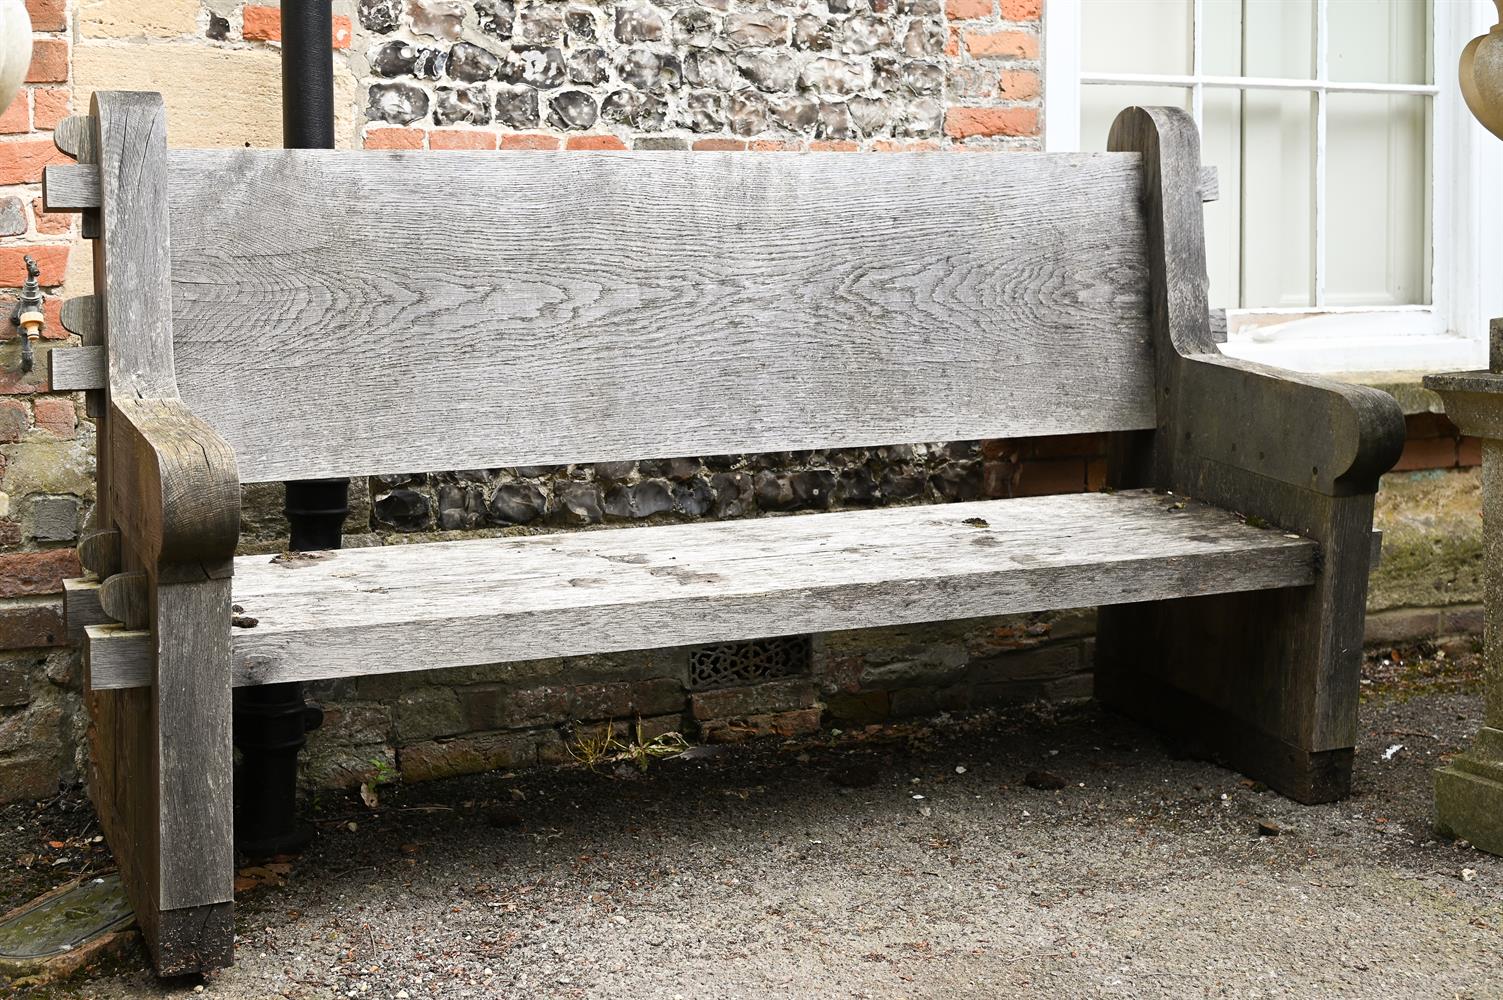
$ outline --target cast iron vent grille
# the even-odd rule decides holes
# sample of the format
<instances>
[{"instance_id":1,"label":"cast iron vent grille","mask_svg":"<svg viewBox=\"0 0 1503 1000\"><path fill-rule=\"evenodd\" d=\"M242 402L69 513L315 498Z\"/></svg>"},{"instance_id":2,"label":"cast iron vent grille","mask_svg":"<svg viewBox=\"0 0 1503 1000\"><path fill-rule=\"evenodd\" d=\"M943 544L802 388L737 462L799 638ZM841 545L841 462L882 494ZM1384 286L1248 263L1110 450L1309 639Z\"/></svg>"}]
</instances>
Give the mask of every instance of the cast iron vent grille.
<instances>
[{"instance_id":1,"label":"cast iron vent grille","mask_svg":"<svg viewBox=\"0 0 1503 1000\"><path fill-rule=\"evenodd\" d=\"M729 643L700 647L690 652L690 687L695 690L752 684L767 680L808 673L810 666L810 641L806 635Z\"/></svg>"}]
</instances>

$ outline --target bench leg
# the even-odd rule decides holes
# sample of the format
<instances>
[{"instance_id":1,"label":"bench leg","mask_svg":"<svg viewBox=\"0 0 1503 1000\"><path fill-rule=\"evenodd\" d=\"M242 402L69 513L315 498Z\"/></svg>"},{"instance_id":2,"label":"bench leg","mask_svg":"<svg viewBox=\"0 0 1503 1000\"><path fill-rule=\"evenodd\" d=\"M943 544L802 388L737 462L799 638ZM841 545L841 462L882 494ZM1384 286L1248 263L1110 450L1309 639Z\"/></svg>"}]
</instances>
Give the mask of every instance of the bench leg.
<instances>
[{"instance_id":1,"label":"bench leg","mask_svg":"<svg viewBox=\"0 0 1503 1000\"><path fill-rule=\"evenodd\" d=\"M229 965L233 957L233 848L232 839L229 639L230 579L161 583L155 587L152 613L156 643L156 683L148 689L90 692L93 762L90 791L159 976L200 972Z\"/></svg>"},{"instance_id":2,"label":"bench leg","mask_svg":"<svg viewBox=\"0 0 1503 1000\"><path fill-rule=\"evenodd\" d=\"M1215 759L1269 785L1285 796L1307 803L1331 801L1349 794L1356 733L1365 603L1370 556L1372 496L1333 497L1294 491L1270 505L1268 519L1321 542L1318 578L1310 587L1114 606L1101 610L1097 649L1097 693L1103 703L1180 739L1191 754Z\"/></svg>"}]
</instances>

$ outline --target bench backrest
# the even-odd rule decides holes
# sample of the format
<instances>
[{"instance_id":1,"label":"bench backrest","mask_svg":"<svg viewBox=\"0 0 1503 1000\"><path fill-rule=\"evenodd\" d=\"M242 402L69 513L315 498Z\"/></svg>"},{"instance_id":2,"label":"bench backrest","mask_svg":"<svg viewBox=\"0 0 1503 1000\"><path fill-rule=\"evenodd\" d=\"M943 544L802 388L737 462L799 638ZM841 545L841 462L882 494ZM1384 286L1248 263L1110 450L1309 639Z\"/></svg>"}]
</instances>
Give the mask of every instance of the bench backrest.
<instances>
[{"instance_id":1,"label":"bench backrest","mask_svg":"<svg viewBox=\"0 0 1503 1000\"><path fill-rule=\"evenodd\" d=\"M233 445L243 481L774 451L1144 428L1154 426L1154 381L1138 154L901 155L678 153L414 153L173 149L169 154L172 328L177 384L185 403Z\"/></svg>"}]
</instances>

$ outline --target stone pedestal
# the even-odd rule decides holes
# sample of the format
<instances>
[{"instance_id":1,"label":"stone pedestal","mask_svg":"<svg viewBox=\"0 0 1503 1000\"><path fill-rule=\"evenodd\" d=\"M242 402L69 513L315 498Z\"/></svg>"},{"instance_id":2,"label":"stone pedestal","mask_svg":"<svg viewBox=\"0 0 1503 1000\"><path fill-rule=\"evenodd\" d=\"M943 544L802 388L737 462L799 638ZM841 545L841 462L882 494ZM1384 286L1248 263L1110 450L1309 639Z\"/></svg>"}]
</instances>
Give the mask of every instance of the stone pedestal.
<instances>
[{"instance_id":1,"label":"stone pedestal","mask_svg":"<svg viewBox=\"0 0 1503 1000\"><path fill-rule=\"evenodd\" d=\"M1424 383L1443 397L1448 415L1464 434L1483 439L1483 529L1485 572L1484 604L1485 622L1484 655L1485 721L1470 750L1436 772L1437 827L1445 834L1463 838L1482 850L1503 856L1503 373L1503 320L1492 321L1492 371L1428 376Z\"/></svg>"}]
</instances>

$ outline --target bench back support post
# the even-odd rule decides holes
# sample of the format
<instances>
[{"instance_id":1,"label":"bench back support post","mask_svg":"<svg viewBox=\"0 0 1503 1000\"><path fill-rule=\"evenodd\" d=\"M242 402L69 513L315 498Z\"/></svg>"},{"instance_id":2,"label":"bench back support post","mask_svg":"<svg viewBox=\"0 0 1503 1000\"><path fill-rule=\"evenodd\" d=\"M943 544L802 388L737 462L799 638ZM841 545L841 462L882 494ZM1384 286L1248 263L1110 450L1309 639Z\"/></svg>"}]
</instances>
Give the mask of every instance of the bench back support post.
<instances>
[{"instance_id":1,"label":"bench back support post","mask_svg":"<svg viewBox=\"0 0 1503 1000\"><path fill-rule=\"evenodd\" d=\"M1403 443L1404 419L1394 399L1376 390L1283 371L1222 356L1215 346L1208 309L1198 138L1192 119L1177 108L1128 108L1111 127L1110 149L1141 153L1155 358L1157 425L1152 433L1119 443L1109 475L1115 486L1150 486L1188 495L1313 539L1321 545L1320 569L1314 587L1164 601L1102 609L1096 682L1102 700L1185 737L1191 746L1261 779L1286 795L1306 802L1332 800L1348 792L1356 717L1373 503L1379 476L1396 462Z\"/></svg>"},{"instance_id":2,"label":"bench back support post","mask_svg":"<svg viewBox=\"0 0 1503 1000\"><path fill-rule=\"evenodd\" d=\"M107 379L99 414L99 498L89 566L97 571L139 574L111 590L142 595L133 614L151 632L152 686L131 691L87 691L93 714L91 792L159 975L181 974L225 966L232 960L233 874L230 703L230 582L239 522L239 488L233 451L186 408L178 397L173 360L165 111L159 94L100 92L92 101L93 140L74 147L98 160L101 185L95 258L94 338L107 349Z\"/></svg>"}]
</instances>

